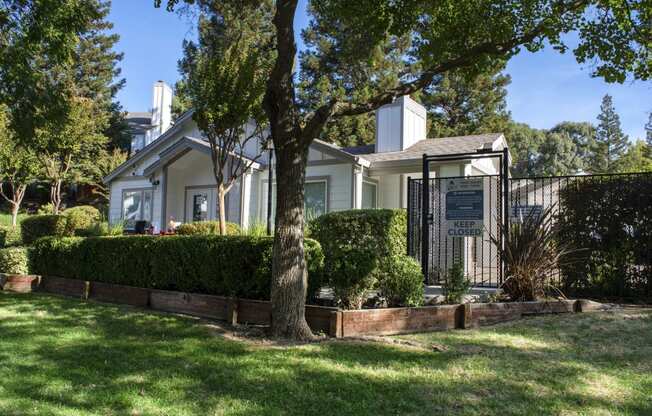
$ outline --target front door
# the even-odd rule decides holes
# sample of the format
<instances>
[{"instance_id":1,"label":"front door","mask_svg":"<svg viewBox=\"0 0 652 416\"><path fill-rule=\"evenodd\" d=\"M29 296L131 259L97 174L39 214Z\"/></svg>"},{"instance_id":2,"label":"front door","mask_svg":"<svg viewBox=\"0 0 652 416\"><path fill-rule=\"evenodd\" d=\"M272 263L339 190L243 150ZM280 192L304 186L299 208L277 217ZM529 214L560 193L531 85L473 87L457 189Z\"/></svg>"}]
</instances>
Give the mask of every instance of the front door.
<instances>
[{"instance_id":1,"label":"front door","mask_svg":"<svg viewBox=\"0 0 652 416\"><path fill-rule=\"evenodd\" d=\"M186 199L185 222L191 222L215 220L216 216L216 207L215 190L208 188L194 188L186 190Z\"/></svg>"}]
</instances>

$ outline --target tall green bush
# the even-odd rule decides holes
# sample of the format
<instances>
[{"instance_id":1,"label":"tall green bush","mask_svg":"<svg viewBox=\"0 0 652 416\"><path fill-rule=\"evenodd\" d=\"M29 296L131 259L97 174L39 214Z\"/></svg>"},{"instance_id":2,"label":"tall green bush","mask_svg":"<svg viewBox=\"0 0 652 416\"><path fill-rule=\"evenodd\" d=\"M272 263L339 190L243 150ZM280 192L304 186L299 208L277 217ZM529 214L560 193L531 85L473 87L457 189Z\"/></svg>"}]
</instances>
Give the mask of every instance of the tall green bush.
<instances>
[{"instance_id":1,"label":"tall green bush","mask_svg":"<svg viewBox=\"0 0 652 416\"><path fill-rule=\"evenodd\" d=\"M67 225L68 221L66 217L62 215L35 215L24 219L21 224L21 235L23 243L28 245L31 244L41 237L50 236L64 237L72 235Z\"/></svg>"},{"instance_id":2,"label":"tall green bush","mask_svg":"<svg viewBox=\"0 0 652 416\"><path fill-rule=\"evenodd\" d=\"M462 303L464 297L468 292L470 288L470 281L465 277L463 264L461 262L457 262L449 269L444 283L442 287L444 296L444 302L448 304L455 304Z\"/></svg>"},{"instance_id":3,"label":"tall green bush","mask_svg":"<svg viewBox=\"0 0 652 416\"><path fill-rule=\"evenodd\" d=\"M415 305L422 302L423 292L420 269L415 268L413 263L406 259L407 246L406 235L407 219L405 210L374 209L372 210L353 210L329 213L312 220L309 225L310 236L321 243L325 258L324 268L325 284L332 288L337 302L345 308L358 308L364 301L367 291L379 288L392 306L401 305Z\"/></svg>"},{"instance_id":4,"label":"tall green bush","mask_svg":"<svg viewBox=\"0 0 652 416\"><path fill-rule=\"evenodd\" d=\"M11 274L28 274L30 270L28 260L28 249L25 247L10 247L6 248L0 249L0 273Z\"/></svg>"},{"instance_id":5,"label":"tall green bush","mask_svg":"<svg viewBox=\"0 0 652 416\"><path fill-rule=\"evenodd\" d=\"M101 221L101 213L96 207L85 205L69 208L63 211L62 215L67 218L67 233L71 235L76 235L83 232Z\"/></svg>"},{"instance_id":6,"label":"tall green bush","mask_svg":"<svg viewBox=\"0 0 652 416\"><path fill-rule=\"evenodd\" d=\"M576 260L562 265L563 289L567 295L577 296L626 298L648 301L652 299L652 173L626 175L577 178L560 190L560 207L558 216L560 241L580 250L575 254Z\"/></svg>"},{"instance_id":7,"label":"tall green bush","mask_svg":"<svg viewBox=\"0 0 652 416\"><path fill-rule=\"evenodd\" d=\"M33 271L37 274L49 275L149 288L173 290L256 299L269 299L270 292L273 238L268 237L260 238L228 236L123 236L125 237L69 238L43 238L36 242L31 253ZM323 259L320 246L315 240L305 240L310 286L314 290L318 285L322 275Z\"/></svg>"}]
</instances>

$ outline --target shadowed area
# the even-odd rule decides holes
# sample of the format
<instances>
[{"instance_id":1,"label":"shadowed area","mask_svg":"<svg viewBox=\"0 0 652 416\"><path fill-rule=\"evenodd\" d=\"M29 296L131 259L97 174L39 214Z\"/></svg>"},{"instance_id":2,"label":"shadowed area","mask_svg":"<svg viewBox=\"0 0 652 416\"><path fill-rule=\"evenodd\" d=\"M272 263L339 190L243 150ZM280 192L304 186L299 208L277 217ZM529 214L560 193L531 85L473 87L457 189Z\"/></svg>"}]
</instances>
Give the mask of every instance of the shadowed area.
<instances>
[{"instance_id":1,"label":"shadowed area","mask_svg":"<svg viewBox=\"0 0 652 416\"><path fill-rule=\"evenodd\" d=\"M134 309L37 294L20 295L0 293L0 415L188 415L349 414L354 415L399 414L507 415L528 414L652 414L652 310L624 310L615 312L539 317L477 330L421 334L398 337L422 344L423 348L373 343L332 341L312 344L284 346L227 339L200 321L181 317L149 313Z\"/></svg>"}]
</instances>

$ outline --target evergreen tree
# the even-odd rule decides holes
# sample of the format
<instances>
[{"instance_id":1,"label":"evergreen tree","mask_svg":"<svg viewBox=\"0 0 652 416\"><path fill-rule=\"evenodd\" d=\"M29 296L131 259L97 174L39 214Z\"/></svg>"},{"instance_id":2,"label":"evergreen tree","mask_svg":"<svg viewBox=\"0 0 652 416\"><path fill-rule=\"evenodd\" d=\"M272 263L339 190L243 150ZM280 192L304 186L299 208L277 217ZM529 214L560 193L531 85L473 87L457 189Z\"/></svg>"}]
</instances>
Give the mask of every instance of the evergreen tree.
<instances>
[{"instance_id":1,"label":"evergreen tree","mask_svg":"<svg viewBox=\"0 0 652 416\"><path fill-rule=\"evenodd\" d=\"M642 140L637 140L634 144L630 146L626 152L621 158L618 163L618 171L623 173L632 172L652 172L652 155L648 154L649 146Z\"/></svg>"},{"instance_id":2,"label":"evergreen tree","mask_svg":"<svg viewBox=\"0 0 652 416\"><path fill-rule=\"evenodd\" d=\"M547 132L552 133L558 133L566 135L570 138L575 145L577 155L584 165L587 165L592 157L592 152L595 145L595 134L596 130L595 126L588 122L578 122L564 121L556 125Z\"/></svg>"},{"instance_id":3,"label":"evergreen tree","mask_svg":"<svg viewBox=\"0 0 652 416\"><path fill-rule=\"evenodd\" d=\"M627 150L629 145L628 138L622 131L619 117L615 109L612 98L608 93L603 98L601 106L601 112L598 117L599 123L596 130L595 141L592 160L589 169L593 172L611 172L616 170L618 159L624 155Z\"/></svg>"},{"instance_id":4,"label":"evergreen tree","mask_svg":"<svg viewBox=\"0 0 652 416\"><path fill-rule=\"evenodd\" d=\"M428 114L430 123L428 136L433 138L497 132L505 132L511 119L506 107L507 86L511 81L510 77L500 72L502 68L498 69L469 78L459 71L445 74L439 83L427 89L421 96L421 100L428 110Z\"/></svg>"},{"instance_id":5,"label":"evergreen tree","mask_svg":"<svg viewBox=\"0 0 652 416\"><path fill-rule=\"evenodd\" d=\"M546 133L544 130L535 129L524 123L509 122L504 132L512 158L511 174L517 177L525 177L537 175L537 161L539 157L539 151L541 144L545 141Z\"/></svg>"},{"instance_id":6,"label":"evergreen tree","mask_svg":"<svg viewBox=\"0 0 652 416\"><path fill-rule=\"evenodd\" d=\"M646 136L647 152L648 156L652 158L652 111L650 114L648 123L645 126L646 132Z\"/></svg>"},{"instance_id":7,"label":"evergreen tree","mask_svg":"<svg viewBox=\"0 0 652 416\"><path fill-rule=\"evenodd\" d=\"M541 176L562 175L574 174L581 170L583 165L576 145L567 133L548 131L544 139L540 145L534 163L534 169L535 175Z\"/></svg>"}]
</instances>

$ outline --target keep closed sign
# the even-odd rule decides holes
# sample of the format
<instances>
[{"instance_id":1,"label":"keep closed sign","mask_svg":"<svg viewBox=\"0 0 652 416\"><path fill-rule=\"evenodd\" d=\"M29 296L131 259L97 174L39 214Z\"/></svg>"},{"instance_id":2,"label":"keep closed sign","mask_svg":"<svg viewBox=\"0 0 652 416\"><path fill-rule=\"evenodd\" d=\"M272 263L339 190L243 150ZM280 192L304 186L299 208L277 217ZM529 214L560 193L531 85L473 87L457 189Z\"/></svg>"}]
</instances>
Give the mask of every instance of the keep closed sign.
<instances>
[{"instance_id":1,"label":"keep closed sign","mask_svg":"<svg viewBox=\"0 0 652 416\"><path fill-rule=\"evenodd\" d=\"M454 178L446 181L446 191L445 216L448 228L447 232L449 236L471 236L469 237L481 236L484 228L484 215L483 182L483 178Z\"/></svg>"}]
</instances>

